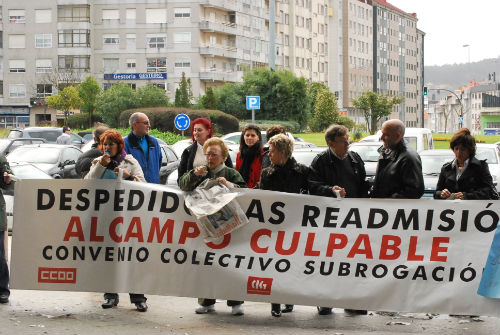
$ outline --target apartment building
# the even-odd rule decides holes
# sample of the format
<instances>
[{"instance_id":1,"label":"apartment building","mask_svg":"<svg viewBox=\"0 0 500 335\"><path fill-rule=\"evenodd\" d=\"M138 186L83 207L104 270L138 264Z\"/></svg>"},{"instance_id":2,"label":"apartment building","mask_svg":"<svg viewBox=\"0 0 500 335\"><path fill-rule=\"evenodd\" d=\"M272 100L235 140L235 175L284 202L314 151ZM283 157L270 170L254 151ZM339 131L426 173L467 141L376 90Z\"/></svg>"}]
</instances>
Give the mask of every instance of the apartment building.
<instances>
[{"instance_id":1,"label":"apartment building","mask_svg":"<svg viewBox=\"0 0 500 335\"><path fill-rule=\"evenodd\" d=\"M380 93L403 97L404 101L393 109L393 113L387 118L398 118L404 122L407 127L416 127L423 124L422 116L423 112L422 83L423 66L422 62L423 32L418 30L416 14L410 14L392 5L385 0L373 0L373 43L374 47L373 56L373 90Z\"/></svg>"}]
</instances>

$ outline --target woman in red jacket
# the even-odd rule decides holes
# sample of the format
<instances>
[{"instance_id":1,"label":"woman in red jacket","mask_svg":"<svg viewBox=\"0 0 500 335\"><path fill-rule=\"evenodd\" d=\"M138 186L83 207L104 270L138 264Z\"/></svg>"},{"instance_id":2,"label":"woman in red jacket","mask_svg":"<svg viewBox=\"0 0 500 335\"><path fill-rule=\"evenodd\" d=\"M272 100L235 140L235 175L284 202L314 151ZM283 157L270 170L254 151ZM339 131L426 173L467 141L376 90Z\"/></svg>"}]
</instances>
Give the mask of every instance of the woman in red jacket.
<instances>
[{"instance_id":1,"label":"woman in red jacket","mask_svg":"<svg viewBox=\"0 0 500 335\"><path fill-rule=\"evenodd\" d=\"M239 171L246 183L248 188L254 188L260 180L260 177L262 165L263 150L262 137L259 127L253 124L245 125L240 138L240 148L236 160L236 170Z\"/></svg>"}]
</instances>

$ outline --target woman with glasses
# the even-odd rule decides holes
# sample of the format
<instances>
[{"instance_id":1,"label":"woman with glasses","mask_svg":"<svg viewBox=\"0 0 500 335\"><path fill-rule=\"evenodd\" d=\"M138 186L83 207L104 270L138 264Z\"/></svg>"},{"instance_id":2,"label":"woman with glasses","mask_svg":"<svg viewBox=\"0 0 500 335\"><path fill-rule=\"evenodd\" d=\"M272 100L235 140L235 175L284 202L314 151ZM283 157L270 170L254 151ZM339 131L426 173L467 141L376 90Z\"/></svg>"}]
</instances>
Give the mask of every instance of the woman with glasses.
<instances>
[{"instance_id":1,"label":"woman with glasses","mask_svg":"<svg viewBox=\"0 0 500 335\"><path fill-rule=\"evenodd\" d=\"M218 138L210 138L204 143L203 150L206 157L207 165L201 165L185 173L179 180L179 185L182 190L188 192L193 190L206 179L215 179L219 182L230 188L237 187L246 187L246 183L241 176L235 169L225 166L224 162L228 156L228 149L224 142ZM195 311L198 314L205 314L215 311L215 299L210 299L200 298L198 301L200 305ZM226 304L232 308L232 315L243 315L244 313L242 306L243 301L238 301L228 300Z\"/></svg>"},{"instance_id":2,"label":"woman with glasses","mask_svg":"<svg viewBox=\"0 0 500 335\"><path fill-rule=\"evenodd\" d=\"M178 169L178 177L177 182L179 183L181 177L187 172L196 167L205 165L207 162L203 152L203 146L206 141L213 136L213 125L207 118L197 118L192 123L191 130L193 143L183 151ZM225 161L225 165L232 168L233 164L229 155Z\"/></svg>"},{"instance_id":3,"label":"woman with glasses","mask_svg":"<svg viewBox=\"0 0 500 335\"><path fill-rule=\"evenodd\" d=\"M260 189L291 193L308 194L308 180L309 168L306 166L297 162L292 156L294 145L293 141L286 134L278 134L270 138L268 142L269 146L268 154L271 165L262 170L259 186ZM292 312L294 306L287 304L282 311L281 304L273 303L271 310L272 317L280 317L282 312L285 313Z\"/></svg>"},{"instance_id":4,"label":"woman with glasses","mask_svg":"<svg viewBox=\"0 0 500 335\"><path fill-rule=\"evenodd\" d=\"M254 188L260 180L262 165L262 160L264 153L263 149L262 136L259 127L253 124L245 126L241 134L239 151L236 160L236 170L239 171L246 183L248 188Z\"/></svg>"},{"instance_id":5,"label":"woman with glasses","mask_svg":"<svg viewBox=\"0 0 500 335\"><path fill-rule=\"evenodd\" d=\"M489 171L488 163L484 160L479 160L475 157L476 149L475 139L467 128L462 128L453 136L450 142L450 147L455 155L454 161L443 164L434 196L435 199L450 199L473 200L495 200L500 198L493 184L492 176Z\"/></svg>"},{"instance_id":6,"label":"woman with glasses","mask_svg":"<svg viewBox=\"0 0 500 335\"><path fill-rule=\"evenodd\" d=\"M83 179L116 179L120 170L123 172L123 179L133 181L146 182L142 169L139 163L132 155L125 152L125 144L124 140L119 132L114 130L106 130L100 137L100 149L103 155L94 159L89 171ZM148 308L144 294L130 293L130 302L136 305L136 309L140 312L145 312ZM117 293L104 293L105 302L102 305L103 310L117 306L119 301L119 297Z\"/></svg>"}]
</instances>

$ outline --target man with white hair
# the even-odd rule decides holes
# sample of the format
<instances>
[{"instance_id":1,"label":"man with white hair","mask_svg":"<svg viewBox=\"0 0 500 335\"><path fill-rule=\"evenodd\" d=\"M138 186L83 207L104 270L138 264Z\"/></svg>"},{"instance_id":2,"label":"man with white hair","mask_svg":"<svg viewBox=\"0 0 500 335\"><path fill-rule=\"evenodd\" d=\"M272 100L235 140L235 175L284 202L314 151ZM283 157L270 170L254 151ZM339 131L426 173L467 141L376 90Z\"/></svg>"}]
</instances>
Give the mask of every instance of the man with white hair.
<instances>
[{"instance_id":1,"label":"man with white hair","mask_svg":"<svg viewBox=\"0 0 500 335\"><path fill-rule=\"evenodd\" d=\"M406 146L404 139L405 125L400 119L392 119L383 123L381 139L384 144L379 150L380 154L377 167L374 185L370 194L372 198L391 198L418 199L424 194L424 185L421 160L417 152Z\"/></svg>"}]
</instances>

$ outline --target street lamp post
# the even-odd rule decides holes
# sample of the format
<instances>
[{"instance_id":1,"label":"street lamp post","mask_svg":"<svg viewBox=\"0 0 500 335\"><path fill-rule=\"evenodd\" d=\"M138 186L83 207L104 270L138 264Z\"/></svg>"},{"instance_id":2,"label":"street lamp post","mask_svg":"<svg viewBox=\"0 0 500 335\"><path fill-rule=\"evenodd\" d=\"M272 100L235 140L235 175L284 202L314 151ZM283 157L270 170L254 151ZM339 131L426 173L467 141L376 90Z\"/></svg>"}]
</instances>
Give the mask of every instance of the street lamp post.
<instances>
[{"instance_id":1,"label":"street lamp post","mask_svg":"<svg viewBox=\"0 0 500 335\"><path fill-rule=\"evenodd\" d=\"M463 47L468 49L468 63L470 63L470 45L468 44L464 44Z\"/></svg>"},{"instance_id":2,"label":"street lamp post","mask_svg":"<svg viewBox=\"0 0 500 335\"><path fill-rule=\"evenodd\" d=\"M460 97L454 92L453 91L441 88L439 89L433 89L429 88L427 89L428 91L433 90L439 91L442 90L451 93L456 97L460 104L459 124L459 128L460 130L463 126L463 121L464 123L463 117L464 113L463 112L463 104L461 95Z\"/></svg>"}]
</instances>

